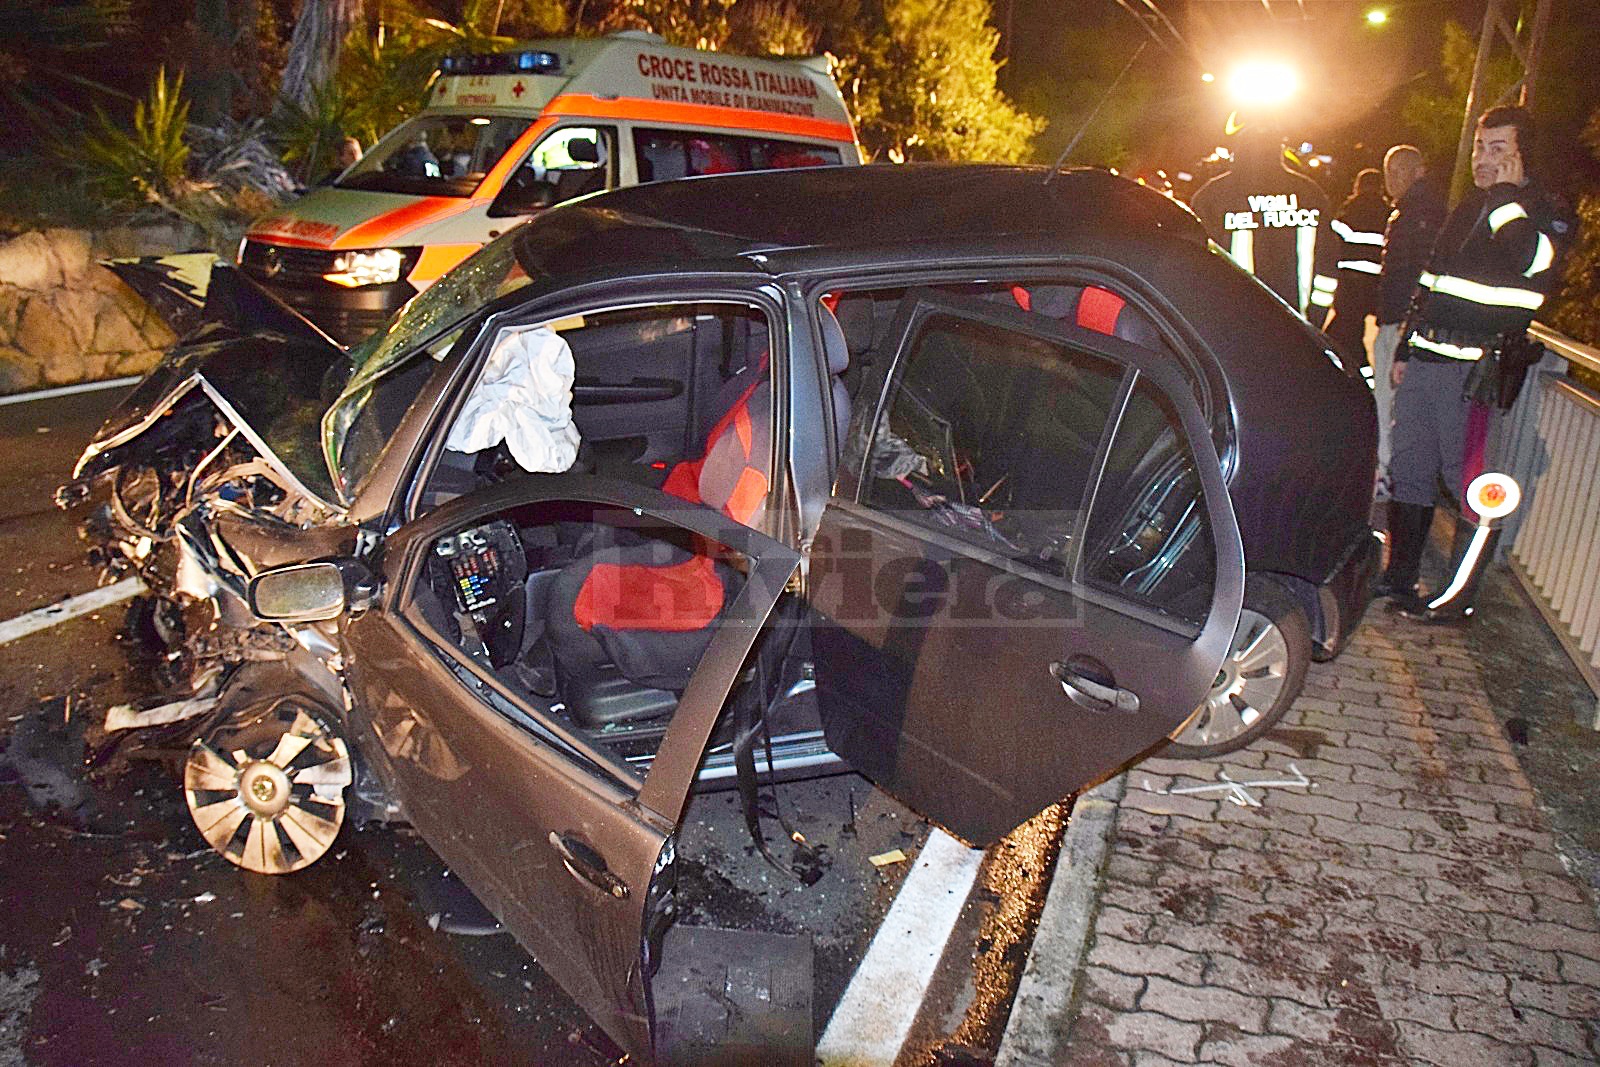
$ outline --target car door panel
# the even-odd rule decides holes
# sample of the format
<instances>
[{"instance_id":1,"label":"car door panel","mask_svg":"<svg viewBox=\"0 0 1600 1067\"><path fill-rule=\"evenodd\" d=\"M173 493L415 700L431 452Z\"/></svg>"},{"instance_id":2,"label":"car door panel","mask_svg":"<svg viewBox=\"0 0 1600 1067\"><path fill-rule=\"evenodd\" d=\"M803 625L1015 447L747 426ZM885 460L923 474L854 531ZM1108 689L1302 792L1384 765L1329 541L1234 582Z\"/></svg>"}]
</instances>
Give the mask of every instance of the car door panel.
<instances>
[{"instance_id":1,"label":"car door panel","mask_svg":"<svg viewBox=\"0 0 1600 1067\"><path fill-rule=\"evenodd\" d=\"M876 783L970 842L986 845L1054 801L1102 779L1182 725L1210 686L1237 623L1243 588L1243 556L1217 457L1197 405L1182 380L1153 352L1007 309L924 294L910 296L898 327L902 345L878 392L880 412L858 412L852 439L888 433L890 405L909 347L934 315L1114 361L1127 372L1117 403L1125 404L1137 379L1152 383L1170 400L1198 474L1216 567L1209 594L1190 622L1168 617L1114 589L1097 588L1079 579L1076 560L1058 575L1007 552L1004 534L928 525L925 513L888 511L861 503L875 457L847 452L847 466L813 541L808 582L819 698L830 747ZM1109 438L1095 451L1095 464L1104 465ZM948 467L970 462L953 448ZM1084 541L1081 523L1067 540ZM1108 435L1121 407L1107 414ZM1086 511L1090 500L1062 503Z\"/></svg>"},{"instance_id":2,"label":"car door panel","mask_svg":"<svg viewBox=\"0 0 1600 1067\"><path fill-rule=\"evenodd\" d=\"M566 991L587 1008L614 1039L636 1054L647 1055L651 1044L641 958L647 891L663 847L679 819L705 745L741 666L798 560L792 551L705 508L690 507L651 489L588 478L530 475L455 500L392 534L386 544L385 591L380 606L351 621L345 631L358 716L383 754L397 797L416 829ZM498 709L480 674L440 653L441 638L416 608L412 593L433 540L513 507L543 501L581 501L632 510L719 542L750 559L750 571L685 689L648 775L636 789L561 731L536 733Z\"/></svg>"}]
</instances>

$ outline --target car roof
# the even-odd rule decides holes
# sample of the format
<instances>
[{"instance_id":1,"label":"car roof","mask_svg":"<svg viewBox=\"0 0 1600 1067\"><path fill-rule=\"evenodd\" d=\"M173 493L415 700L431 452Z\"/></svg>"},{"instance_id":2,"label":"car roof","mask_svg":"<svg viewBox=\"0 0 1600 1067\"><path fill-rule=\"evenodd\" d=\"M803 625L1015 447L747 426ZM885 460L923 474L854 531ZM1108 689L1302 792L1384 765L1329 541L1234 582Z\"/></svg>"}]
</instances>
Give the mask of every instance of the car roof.
<instances>
[{"instance_id":1,"label":"car roof","mask_svg":"<svg viewBox=\"0 0 1600 1067\"><path fill-rule=\"evenodd\" d=\"M696 178L630 187L583 199L544 213L523 228L524 264L534 263L556 283L580 273L655 273L666 259L675 270L759 269L780 273L836 264L844 251L859 265L945 255L952 246L991 247L1070 254L1086 235L1140 239L1159 235L1204 247L1207 235L1189 209L1154 190L1104 170L1086 168L1061 171L1047 183L1048 168L974 164L913 164L812 168Z\"/></svg>"}]
</instances>

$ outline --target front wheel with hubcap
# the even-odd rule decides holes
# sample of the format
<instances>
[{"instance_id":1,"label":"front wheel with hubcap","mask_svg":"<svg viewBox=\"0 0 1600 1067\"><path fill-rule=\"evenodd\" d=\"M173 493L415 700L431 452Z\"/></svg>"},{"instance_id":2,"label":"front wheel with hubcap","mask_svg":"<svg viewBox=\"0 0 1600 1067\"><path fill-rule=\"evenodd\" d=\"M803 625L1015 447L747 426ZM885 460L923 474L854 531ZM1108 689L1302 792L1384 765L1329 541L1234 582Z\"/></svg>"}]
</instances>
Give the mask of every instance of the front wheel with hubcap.
<instances>
[{"instance_id":1,"label":"front wheel with hubcap","mask_svg":"<svg viewBox=\"0 0 1600 1067\"><path fill-rule=\"evenodd\" d=\"M1222 666L1196 717L1162 750L1162 755L1180 758L1211 758L1244 748L1273 727L1281 719L1302 689L1312 650L1310 628L1304 610L1289 591L1270 579L1251 576L1247 581L1241 618Z\"/></svg>"},{"instance_id":2,"label":"front wheel with hubcap","mask_svg":"<svg viewBox=\"0 0 1600 1067\"><path fill-rule=\"evenodd\" d=\"M194 743L186 762L184 778L186 800L194 822L210 845L232 863L258 874L287 874L312 864L330 849L342 826L345 810L344 794L355 778L346 743L316 714L292 698L278 698L263 710L243 713Z\"/></svg>"}]
</instances>

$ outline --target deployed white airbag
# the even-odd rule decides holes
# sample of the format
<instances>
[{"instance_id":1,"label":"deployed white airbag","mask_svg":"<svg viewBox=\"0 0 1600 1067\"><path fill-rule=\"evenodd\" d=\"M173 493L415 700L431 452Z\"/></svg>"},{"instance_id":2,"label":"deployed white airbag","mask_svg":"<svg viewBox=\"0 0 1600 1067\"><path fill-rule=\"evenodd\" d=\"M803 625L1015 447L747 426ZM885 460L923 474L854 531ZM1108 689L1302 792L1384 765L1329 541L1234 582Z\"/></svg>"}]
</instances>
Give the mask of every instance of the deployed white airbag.
<instances>
[{"instance_id":1,"label":"deployed white airbag","mask_svg":"<svg viewBox=\"0 0 1600 1067\"><path fill-rule=\"evenodd\" d=\"M505 442L513 459L529 473L561 473L572 467L581 437L572 420L572 388L575 370L571 348L559 334L543 326L506 330L495 342L483 371L451 429L445 445L449 449L470 454Z\"/></svg>"}]
</instances>

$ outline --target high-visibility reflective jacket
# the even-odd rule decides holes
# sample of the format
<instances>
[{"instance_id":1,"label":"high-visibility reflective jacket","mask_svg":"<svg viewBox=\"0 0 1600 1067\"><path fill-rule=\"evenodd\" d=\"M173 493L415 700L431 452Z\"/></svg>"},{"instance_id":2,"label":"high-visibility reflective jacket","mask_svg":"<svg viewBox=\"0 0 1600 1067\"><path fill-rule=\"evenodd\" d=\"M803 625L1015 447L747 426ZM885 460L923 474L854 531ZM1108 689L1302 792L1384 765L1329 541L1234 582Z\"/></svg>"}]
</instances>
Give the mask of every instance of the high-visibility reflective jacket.
<instances>
[{"instance_id":1,"label":"high-visibility reflective jacket","mask_svg":"<svg viewBox=\"0 0 1600 1067\"><path fill-rule=\"evenodd\" d=\"M1353 196L1343 203L1330 225L1336 240L1336 276L1338 285L1331 301L1339 317L1360 320L1377 311L1378 285L1384 241L1384 229L1390 208L1380 194L1369 195ZM1320 305L1317 291L1312 294L1313 305Z\"/></svg>"},{"instance_id":2,"label":"high-visibility reflective jacket","mask_svg":"<svg viewBox=\"0 0 1600 1067\"><path fill-rule=\"evenodd\" d=\"M1568 207L1531 183L1521 187L1502 182L1485 191L1474 190L1448 217L1432 258L1419 277L1415 311L1409 321L1409 347L1429 356L1472 361L1482 355L1485 345L1496 337L1525 330L1559 280L1559 261L1574 234L1575 221ZM1405 358L1404 345L1396 358Z\"/></svg>"},{"instance_id":3,"label":"high-visibility reflective jacket","mask_svg":"<svg viewBox=\"0 0 1600 1067\"><path fill-rule=\"evenodd\" d=\"M1303 315L1309 307L1320 305L1315 317L1320 321L1337 287L1334 264L1337 252L1329 225L1331 221L1328 197L1314 181L1274 160L1264 165L1240 166L1208 182L1195 195L1191 205L1212 238L1243 268L1252 273ZM1328 300L1314 299L1313 293L1323 293Z\"/></svg>"}]
</instances>

